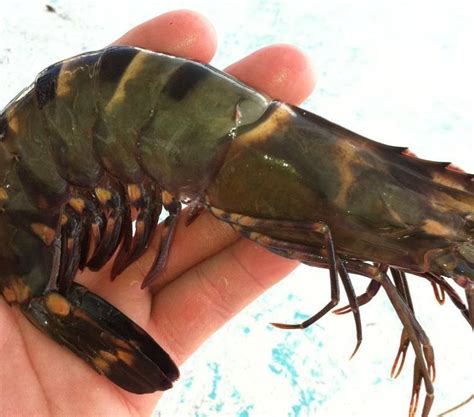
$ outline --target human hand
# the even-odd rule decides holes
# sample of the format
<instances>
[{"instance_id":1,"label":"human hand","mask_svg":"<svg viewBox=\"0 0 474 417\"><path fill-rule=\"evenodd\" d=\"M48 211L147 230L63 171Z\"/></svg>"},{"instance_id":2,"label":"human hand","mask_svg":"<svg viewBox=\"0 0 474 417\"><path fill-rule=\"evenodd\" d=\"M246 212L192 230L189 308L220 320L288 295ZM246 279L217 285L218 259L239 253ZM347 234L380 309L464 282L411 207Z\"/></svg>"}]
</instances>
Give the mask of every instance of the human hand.
<instances>
[{"instance_id":1,"label":"human hand","mask_svg":"<svg viewBox=\"0 0 474 417\"><path fill-rule=\"evenodd\" d=\"M110 302L150 333L169 354L180 365L214 332L244 307L291 271L298 263L274 255L254 243L240 238L228 225L218 221L208 213L202 213L189 228L180 221L174 238L166 270L149 289L141 290L140 285L155 255L158 244L159 229L148 252L111 283L110 278L111 263L97 273L87 271L77 277L78 281ZM10 308L0 297L0 352L2 359L0 370L0 409L2 415L65 415L69 416L94 415L150 415L161 393L138 395L124 391L96 372L84 362L34 328L16 308ZM271 96L293 104L299 104L314 88L314 77L308 60L296 49L287 45L276 45L259 50L227 68L228 72L255 88ZM187 11L177 11L162 15L134 28L115 43L142 47L208 63L215 53L216 41L214 30L208 21L195 13Z\"/></svg>"}]
</instances>

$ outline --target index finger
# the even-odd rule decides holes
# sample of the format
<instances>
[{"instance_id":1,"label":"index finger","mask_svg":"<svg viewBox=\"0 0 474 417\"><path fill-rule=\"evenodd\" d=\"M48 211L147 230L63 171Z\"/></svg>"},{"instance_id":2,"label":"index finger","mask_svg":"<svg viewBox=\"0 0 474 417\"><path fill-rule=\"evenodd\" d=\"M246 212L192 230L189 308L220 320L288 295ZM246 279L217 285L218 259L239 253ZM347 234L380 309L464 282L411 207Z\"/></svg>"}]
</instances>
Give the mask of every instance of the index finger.
<instances>
[{"instance_id":1,"label":"index finger","mask_svg":"<svg viewBox=\"0 0 474 417\"><path fill-rule=\"evenodd\" d=\"M216 51L217 43L215 30L212 24L203 16L195 12L187 10L178 10L169 12L151 19L139 25L132 29L113 43L116 45L131 45L155 51L163 52L168 54L182 57L206 63L210 62Z\"/></svg>"}]
</instances>

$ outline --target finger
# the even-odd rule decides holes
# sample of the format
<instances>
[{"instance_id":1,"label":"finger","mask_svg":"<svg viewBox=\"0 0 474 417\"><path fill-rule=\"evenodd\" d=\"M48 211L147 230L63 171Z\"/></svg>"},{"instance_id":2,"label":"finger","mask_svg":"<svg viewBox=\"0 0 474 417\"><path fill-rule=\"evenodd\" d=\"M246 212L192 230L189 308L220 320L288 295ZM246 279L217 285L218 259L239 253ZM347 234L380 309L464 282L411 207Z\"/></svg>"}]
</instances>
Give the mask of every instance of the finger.
<instances>
[{"instance_id":1,"label":"finger","mask_svg":"<svg viewBox=\"0 0 474 417\"><path fill-rule=\"evenodd\" d=\"M311 93L315 85L315 78L312 65L304 54L294 47L287 45L275 45L258 51L228 68L235 75L242 78L244 82L250 81L257 90L265 91L270 95L281 98L281 100L298 104L303 99ZM172 280L194 265L218 252L233 243L237 238L236 233L232 231L228 225L216 220L212 215L201 215L189 228L185 227L183 217L179 224L172 245L166 269L153 284L152 288L154 293ZM129 269L137 268L136 272L144 277L155 257L159 242L159 231L155 237L149 251Z\"/></svg>"},{"instance_id":2,"label":"finger","mask_svg":"<svg viewBox=\"0 0 474 417\"><path fill-rule=\"evenodd\" d=\"M313 90L316 84L316 77L313 65L308 57L300 50L290 45L278 44L263 48L237 62L229 66L226 71L247 84L269 95L270 97L293 104L298 105L308 97Z\"/></svg>"},{"instance_id":3,"label":"finger","mask_svg":"<svg viewBox=\"0 0 474 417\"><path fill-rule=\"evenodd\" d=\"M128 32L113 43L120 45L132 45L143 48L161 52L207 63L211 60L215 53L217 45L216 34L213 25L203 16L195 12L187 10L179 10L163 14L141 24Z\"/></svg>"},{"instance_id":4,"label":"finger","mask_svg":"<svg viewBox=\"0 0 474 417\"><path fill-rule=\"evenodd\" d=\"M164 288L155 296L151 315L153 326L152 331L175 360L180 364L193 352L197 349L202 342L243 308L296 267L298 262L286 259L273 254L262 247L247 240L242 239L214 256L206 260Z\"/></svg>"}]
</instances>

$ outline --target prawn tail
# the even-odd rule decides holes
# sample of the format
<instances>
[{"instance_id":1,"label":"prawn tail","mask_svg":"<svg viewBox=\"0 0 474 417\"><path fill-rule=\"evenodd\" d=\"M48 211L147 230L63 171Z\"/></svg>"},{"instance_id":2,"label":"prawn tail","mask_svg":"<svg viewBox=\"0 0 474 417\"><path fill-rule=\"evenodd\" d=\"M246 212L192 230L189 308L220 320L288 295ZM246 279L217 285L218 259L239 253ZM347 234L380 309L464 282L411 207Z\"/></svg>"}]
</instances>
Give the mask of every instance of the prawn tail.
<instances>
[{"instance_id":1,"label":"prawn tail","mask_svg":"<svg viewBox=\"0 0 474 417\"><path fill-rule=\"evenodd\" d=\"M100 297L90 292L83 286L73 283L69 291L64 295L55 290L46 291L43 296L32 298L27 305L21 305L24 313L32 323L59 343L65 346L91 365L97 371L125 390L139 394L167 390L179 376L179 370L168 354L146 332L117 309Z\"/></svg>"}]
</instances>

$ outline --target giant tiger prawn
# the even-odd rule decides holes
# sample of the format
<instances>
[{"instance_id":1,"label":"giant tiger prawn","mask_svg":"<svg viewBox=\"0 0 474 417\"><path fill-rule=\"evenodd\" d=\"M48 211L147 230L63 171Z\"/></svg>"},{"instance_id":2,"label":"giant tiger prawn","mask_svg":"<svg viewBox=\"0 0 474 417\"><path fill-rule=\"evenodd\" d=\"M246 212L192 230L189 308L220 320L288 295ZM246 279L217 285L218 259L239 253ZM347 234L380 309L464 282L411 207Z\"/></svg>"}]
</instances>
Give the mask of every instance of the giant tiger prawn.
<instances>
[{"instance_id":1,"label":"giant tiger prawn","mask_svg":"<svg viewBox=\"0 0 474 417\"><path fill-rule=\"evenodd\" d=\"M415 415L422 380L427 393L421 415L428 416L433 401L434 355L429 339L415 318L406 273L420 276L432 283L440 302L446 293L467 321L474 327L474 177L449 164L421 160L407 150L372 141L303 109L272 99L209 65L137 48L118 46L76 56L48 67L0 113L0 290L6 302L20 309L33 324L124 389L138 394L170 389L180 374L171 357L142 329L113 306L74 281L78 269L99 270L115 255L111 278L115 278L147 251L163 208L168 215L161 230L159 250L141 287L148 287L164 270L183 202L192 206L189 224L205 209L247 238L284 257L329 270L331 286L330 301L316 314L300 324L274 324L284 329L306 328L339 304L339 280L348 296L349 306L338 309L338 313L353 312L357 330L357 349L362 339L359 309L383 287L404 327L393 374L398 374L410 343L415 350L414 383L409 415ZM358 297L354 294L349 273L371 278L366 292ZM466 292L466 304L445 278L451 278Z\"/></svg>"}]
</instances>

